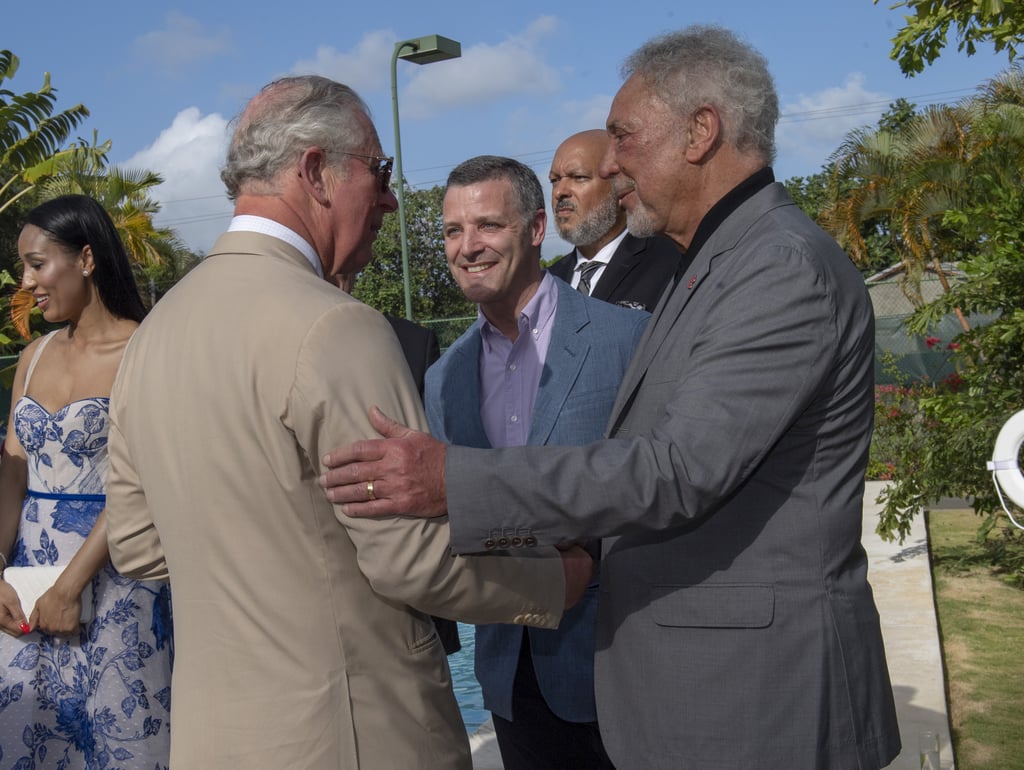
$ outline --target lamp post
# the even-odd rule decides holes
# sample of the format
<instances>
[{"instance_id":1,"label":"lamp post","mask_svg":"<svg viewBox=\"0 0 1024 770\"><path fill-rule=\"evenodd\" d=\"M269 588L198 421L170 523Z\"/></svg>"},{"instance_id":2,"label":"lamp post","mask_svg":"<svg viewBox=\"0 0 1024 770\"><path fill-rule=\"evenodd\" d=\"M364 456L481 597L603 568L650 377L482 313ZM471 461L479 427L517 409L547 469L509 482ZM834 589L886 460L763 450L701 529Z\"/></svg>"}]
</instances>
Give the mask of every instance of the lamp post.
<instances>
[{"instance_id":1,"label":"lamp post","mask_svg":"<svg viewBox=\"0 0 1024 770\"><path fill-rule=\"evenodd\" d=\"M397 62L399 58L419 64L425 64L461 57L461 46L459 42L437 35L432 35L396 42L391 62L391 89L393 113L395 149L395 166L397 181L397 195L406 319L412 320L411 284L404 200L404 182L402 164L397 86Z\"/></svg>"}]
</instances>

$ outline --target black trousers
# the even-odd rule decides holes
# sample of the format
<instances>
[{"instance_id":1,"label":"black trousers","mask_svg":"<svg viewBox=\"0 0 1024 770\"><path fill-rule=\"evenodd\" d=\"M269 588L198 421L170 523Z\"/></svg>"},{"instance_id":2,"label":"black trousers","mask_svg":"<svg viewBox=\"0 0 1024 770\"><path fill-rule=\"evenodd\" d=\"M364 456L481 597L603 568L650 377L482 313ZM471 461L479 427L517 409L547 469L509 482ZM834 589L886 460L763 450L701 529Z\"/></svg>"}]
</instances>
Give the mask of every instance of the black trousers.
<instances>
[{"instance_id":1,"label":"black trousers","mask_svg":"<svg viewBox=\"0 0 1024 770\"><path fill-rule=\"evenodd\" d=\"M615 770L605 751L596 722L577 723L564 720L555 715L547 705L538 687L528 639L529 632L525 630L513 688L513 720L509 721L497 715L492 715L500 752L505 770Z\"/></svg>"}]
</instances>

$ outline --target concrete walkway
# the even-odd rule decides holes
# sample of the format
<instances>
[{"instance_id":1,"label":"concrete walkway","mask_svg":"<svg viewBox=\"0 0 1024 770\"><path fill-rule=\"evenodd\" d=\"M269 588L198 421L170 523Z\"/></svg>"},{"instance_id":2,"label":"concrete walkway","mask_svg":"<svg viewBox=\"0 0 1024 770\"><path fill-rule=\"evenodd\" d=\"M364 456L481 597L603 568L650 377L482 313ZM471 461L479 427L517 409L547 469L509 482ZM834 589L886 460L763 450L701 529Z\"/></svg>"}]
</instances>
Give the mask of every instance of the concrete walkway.
<instances>
[{"instance_id":1,"label":"concrete walkway","mask_svg":"<svg viewBox=\"0 0 1024 770\"><path fill-rule=\"evenodd\" d=\"M868 481L865 494L863 542L869 558L869 577L881 618L890 675L893 684L903 746L902 754L888 767L894 770L920 770L918 736L922 731L939 732L941 765L944 770L953 768L942 664L928 556L927 536L923 518L915 519L910 535L903 545L883 542L874 532L880 507L874 502L885 483ZM470 737L474 766L478 770L499 770L502 766L492 726L489 721Z\"/></svg>"},{"instance_id":2,"label":"concrete walkway","mask_svg":"<svg viewBox=\"0 0 1024 770\"><path fill-rule=\"evenodd\" d=\"M901 754L889 767L895 770L920 770L919 734L925 730L939 733L941 767L945 770L953 768L942 660L937 627L925 524L922 517L915 518L910 534L903 544L885 543L874 532L880 507L875 501L885 482L867 482L865 496L863 542L869 557L869 578L881 618L888 665L893 686L903 747Z\"/></svg>"}]
</instances>

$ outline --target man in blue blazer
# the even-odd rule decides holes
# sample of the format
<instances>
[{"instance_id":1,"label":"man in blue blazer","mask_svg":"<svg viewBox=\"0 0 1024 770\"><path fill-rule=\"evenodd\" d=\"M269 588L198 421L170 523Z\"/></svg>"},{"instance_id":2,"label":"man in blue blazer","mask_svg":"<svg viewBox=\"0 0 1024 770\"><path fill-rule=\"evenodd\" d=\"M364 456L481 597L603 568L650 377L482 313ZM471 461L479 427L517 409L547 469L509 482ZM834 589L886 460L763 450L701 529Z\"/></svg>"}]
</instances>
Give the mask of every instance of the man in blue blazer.
<instances>
[{"instance_id":1,"label":"man in blue blazer","mask_svg":"<svg viewBox=\"0 0 1024 770\"><path fill-rule=\"evenodd\" d=\"M647 312L616 307L584 296L541 270L540 255L546 222L541 186L532 170L513 159L484 156L461 163L450 175L443 210L445 246L451 272L468 298L479 304L479 319L426 373L425 407L432 433L445 442L483 448L533 444L581 444L601 438L621 379L647 322ZM577 605L564 616L558 630L525 632L515 625L477 626L474 668L483 692L485 707L491 710L505 770L598 770L611 767L597 730L593 672L597 587L596 581ZM499 547L513 549L522 538L515 533L496 533Z\"/></svg>"}]
</instances>

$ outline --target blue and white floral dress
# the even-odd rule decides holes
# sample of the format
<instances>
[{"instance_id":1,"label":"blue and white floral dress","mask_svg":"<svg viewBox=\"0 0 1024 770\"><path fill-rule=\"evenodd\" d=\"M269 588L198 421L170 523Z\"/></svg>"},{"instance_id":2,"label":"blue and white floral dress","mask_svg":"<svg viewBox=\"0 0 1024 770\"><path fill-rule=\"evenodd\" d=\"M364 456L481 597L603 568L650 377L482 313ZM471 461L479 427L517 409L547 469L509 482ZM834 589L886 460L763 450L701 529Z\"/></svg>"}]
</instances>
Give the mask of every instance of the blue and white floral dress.
<instances>
[{"instance_id":1,"label":"blue and white floral dress","mask_svg":"<svg viewBox=\"0 0 1024 770\"><path fill-rule=\"evenodd\" d=\"M35 631L20 638L0 634L0 769L162 770L168 767L171 663L173 654L169 585L164 581L133 581L118 574L109 562L93 580L94 620L82 625L78 638L58 638ZM108 398L78 399L52 414L26 394L16 403L13 427L28 459L28 486L11 561L12 565L66 565L83 543L103 507L107 467ZM33 368L50 336L41 343L26 375L26 393Z\"/></svg>"}]
</instances>

